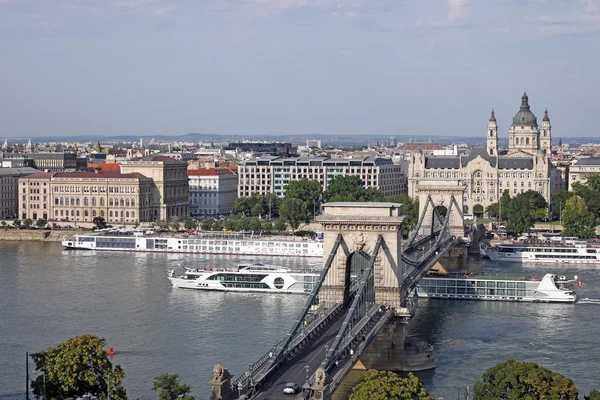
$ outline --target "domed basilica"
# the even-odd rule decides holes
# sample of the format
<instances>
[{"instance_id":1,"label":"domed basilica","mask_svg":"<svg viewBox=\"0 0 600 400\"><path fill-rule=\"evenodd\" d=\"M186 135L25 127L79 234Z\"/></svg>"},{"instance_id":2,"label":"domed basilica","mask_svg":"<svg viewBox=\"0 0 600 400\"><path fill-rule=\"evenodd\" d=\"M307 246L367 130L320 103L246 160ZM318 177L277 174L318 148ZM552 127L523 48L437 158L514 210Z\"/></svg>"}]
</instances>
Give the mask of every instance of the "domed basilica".
<instances>
[{"instance_id":1,"label":"domed basilica","mask_svg":"<svg viewBox=\"0 0 600 400\"><path fill-rule=\"evenodd\" d=\"M445 181L456 180L458 185L466 185L463 201L463 212L480 217L484 216L486 207L496 202L505 190L509 190L511 196L531 190L539 191L549 203L552 194L563 187L562 173L554 167L550 160L552 144L550 119L546 108L541 126L530 108L528 95L524 92L519 110L513 118L509 133L508 151L498 151L498 126L493 108L487 125L487 148L473 148L467 155L449 156L425 156L419 151L411 156L408 177L408 187L409 195L414 198L418 197L417 184L422 183L434 183L441 180Z\"/></svg>"}]
</instances>

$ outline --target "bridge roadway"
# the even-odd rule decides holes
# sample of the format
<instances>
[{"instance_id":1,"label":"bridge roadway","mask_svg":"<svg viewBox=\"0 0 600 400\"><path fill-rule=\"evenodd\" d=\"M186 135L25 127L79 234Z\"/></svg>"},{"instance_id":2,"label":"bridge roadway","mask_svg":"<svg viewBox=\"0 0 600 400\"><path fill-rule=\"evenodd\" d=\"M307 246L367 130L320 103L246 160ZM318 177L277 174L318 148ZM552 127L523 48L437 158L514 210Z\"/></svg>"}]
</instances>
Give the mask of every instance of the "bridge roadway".
<instances>
[{"instance_id":1,"label":"bridge roadway","mask_svg":"<svg viewBox=\"0 0 600 400\"><path fill-rule=\"evenodd\" d=\"M297 356L293 359L279 372L267 381L265 385L260 388L260 392L251 398L254 400L297 399L305 398L300 394L295 396L283 394L283 389L286 383L291 382L297 383L301 388L306 380L306 371L305 366L309 367L308 374L310 378L319 367L325 356L325 348L331 346L343 323L347 310L340 314L334 322L312 343ZM406 254L412 257L420 258L432 249L437 237L435 235L417 245L413 245L410 249L407 249ZM350 360L350 356L346 356L339 360L339 366L329 373L334 374L345 366Z\"/></svg>"},{"instance_id":2,"label":"bridge roadway","mask_svg":"<svg viewBox=\"0 0 600 400\"><path fill-rule=\"evenodd\" d=\"M341 313L333 323L312 343L301 353L292 360L288 362L288 366L272 378L269 381L265 386L261 387L261 392L252 399L270 400L277 399L294 399L294 396L283 394L283 389L286 383L291 382L296 382L301 388L306 379L306 371L305 367L309 365L309 377L313 375L325 357L325 346L331 346L342 325L344 319L345 313ZM301 398L301 396L296 397Z\"/></svg>"}]
</instances>

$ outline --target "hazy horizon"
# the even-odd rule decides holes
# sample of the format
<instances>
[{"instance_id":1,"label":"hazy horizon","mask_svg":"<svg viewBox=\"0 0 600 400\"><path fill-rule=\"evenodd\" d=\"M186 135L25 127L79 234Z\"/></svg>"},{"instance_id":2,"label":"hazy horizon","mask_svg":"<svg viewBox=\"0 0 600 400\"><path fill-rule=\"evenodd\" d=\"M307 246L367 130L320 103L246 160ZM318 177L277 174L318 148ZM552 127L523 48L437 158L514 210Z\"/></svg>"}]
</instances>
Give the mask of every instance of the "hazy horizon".
<instances>
[{"instance_id":1,"label":"hazy horizon","mask_svg":"<svg viewBox=\"0 0 600 400\"><path fill-rule=\"evenodd\" d=\"M4 56L0 66L0 138L54 136L178 136L193 132L230 136L277 135L398 135L425 141L429 137L484 137L491 108L495 109L501 139L506 139L513 115L518 111L524 86L539 124L548 105L555 142L573 137L594 137L600 134L591 117L597 112L600 86L600 0L508 0L492 3L463 0L428 0L421 2L389 0L203 0L93 0L50 2L35 0L0 0L0 50Z\"/></svg>"}]
</instances>

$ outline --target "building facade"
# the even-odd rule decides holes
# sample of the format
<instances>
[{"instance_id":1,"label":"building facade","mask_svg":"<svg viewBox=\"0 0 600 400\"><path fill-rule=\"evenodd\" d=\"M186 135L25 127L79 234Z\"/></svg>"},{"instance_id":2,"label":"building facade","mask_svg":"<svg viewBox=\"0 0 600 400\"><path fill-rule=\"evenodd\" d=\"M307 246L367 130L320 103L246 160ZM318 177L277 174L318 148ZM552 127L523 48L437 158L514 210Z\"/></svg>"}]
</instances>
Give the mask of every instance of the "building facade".
<instances>
[{"instance_id":1,"label":"building facade","mask_svg":"<svg viewBox=\"0 0 600 400\"><path fill-rule=\"evenodd\" d=\"M118 172L73 172L71 173L37 173L19 179L19 189L22 197L19 207L19 216L23 219L30 218L35 220L40 218L59 221L92 222L95 217L103 217L107 223L118 224L132 224L152 221L152 195L153 183L151 179L137 173L125 174Z\"/></svg>"},{"instance_id":2,"label":"building facade","mask_svg":"<svg viewBox=\"0 0 600 400\"><path fill-rule=\"evenodd\" d=\"M28 167L24 167L20 168L0 168L0 218L7 219L12 219L17 218L19 209L19 197L18 182L19 178L35 173L40 172L35 169Z\"/></svg>"},{"instance_id":3,"label":"building facade","mask_svg":"<svg viewBox=\"0 0 600 400\"><path fill-rule=\"evenodd\" d=\"M138 159L120 162L122 173L139 173L147 177L152 179L153 183L152 197L153 203L151 207L152 220L155 221L161 220L168 221L175 219L183 220L187 218L189 214L188 206L189 196L189 187L187 171L187 163L183 161L171 159L167 157L150 155Z\"/></svg>"},{"instance_id":4,"label":"building facade","mask_svg":"<svg viewBox=\"0 0 600 400\"><path fill-rule=\"evenodd\" d=\"M86 170L87 162L85 158L78 158L77 154L68 152L56 152L22 153L2 152L0 158L7 160L17 160L23 164L19 166L28 166L46 172L63 172L69 170Z\"/></svg>"},{"instance_id":5,"label":"building facade","mask_svg":"<svg viewBox=\"0 0 600 400\"><path fill-rule=\"evenodd\" d=\"M569 166L568 175L568 190L571 191L573 183L578 182L582 184L586 183L589 176L592 175L600 175L600 157L592 157L590 158L583 158L575 161Z\"/></svg>"},{"instance_id":6,"label":"building facade","mask_svg":"<svg viewBox=\"0 0 600 400\"><path fill-rule=\"evenodd\" d=\"M468 155L448 156L426 156L421 151L411 156L408 179L409 185L408 191L411 197L418 197L417 185L432 180L456 180L457 184L466 186L463 201L463 212L481 217L485 214L485 209L491 204L496 203L504 191L508 190L511 196L531 190L537 191L549 202L553 193L563 188L562 172L557 170L550 161L551 149L551 128L547 109L541 127L537 125L537 119L530 109L527 93L523 93L520 109L513 119L509 134L509 147L507 153L498 151L498 127L495 114L493 110L489 119L487 129L487 148L472 148Z\"/></svg>"},{"instance_id":7,"label":"building facade","mask_svg":"<svg viewBox=\"0 0 600 400\"><path fill-rule=\"evenodd\" d=\"M237 198L238 178L235 172L227 168L214 168L210 169L188 170L189 186L189 207L191 216L227 215L231 213L234 204Z\"/></svg>"},{"instance_id":8,"label":"building facade","mask_svg":"<svg viewBox=\"0 0 600 400\"><path fill-rule=\"evenodd\" d=\"M319 181L325 192L328 182L335 176L355 175L361 178L366 188L375 188L381 190L384 196L393 196L402 194L403 178L400 166L393 163L391 159L367 157L366 158L334 159L326 157L287 158L264 156L259 158L246 161L238 166L238 197L248 197L255 193L264 195L270 193L281 197L285 195L285 186L291 181L306 179Z\"/></svg>"}]
</instances>

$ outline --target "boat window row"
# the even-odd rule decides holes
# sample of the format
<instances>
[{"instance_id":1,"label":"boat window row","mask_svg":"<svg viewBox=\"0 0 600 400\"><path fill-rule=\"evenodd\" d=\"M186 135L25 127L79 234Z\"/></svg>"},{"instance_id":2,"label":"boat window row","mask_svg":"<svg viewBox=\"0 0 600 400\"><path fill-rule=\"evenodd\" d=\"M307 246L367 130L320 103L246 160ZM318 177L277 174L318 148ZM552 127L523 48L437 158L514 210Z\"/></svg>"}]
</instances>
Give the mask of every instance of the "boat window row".
<instances>
[{"instance_id":1,"label":"boat window row","mask_svg":"<svg viewBox=\"0 0 600 400\"><path fill-rule=\"evenodd\" d=\"M515 289L513 288L524 289L527 287L527 282L506 281L484 280L467 280L459 279L461 280L449 279L440 279L424 278L422 281L422 285L434 287L453 287L486 288L497 288L502 289L506 288ZM537 286L539 282L532 281L531 284Z\"/></svg>"},{"instance_id":2,"label":"boat window row","mask_svg":"<svg viewBox=\"0 0 600 400\"><path fill-rule=\"evenodd\" d=\"M265 283L260 282L252 283L239 283L227 282L223 282L222 285L223 287L232 288L236 288L257 289L272 289Z\"/></svg>"},{"instance_id":3,"label":"boat window row","mask_svg":"<svg viewBox=\"0 0 600 400\"><path fill-rule=\"evenodd\" d=\"M577 253L578 249L561 248L557 247L551 248L543 248L521 247L500 247L499 250L500 252L509 253L535 252L546 252L554 254L565 253Z\"/></svg>"},{"instance_id":4,"label":"boat window row","mask_svg":"<svg viewBox=\"0 0 600 400\"><path fill-rule=\"evenodd\" d=\"M593 255L566 255L554 254L550 255L542 254L536 254L535 257L537 259L547 258L556 259L588 259L593 260L597 259L597 257Z\"/></svg>"},{"instance_id":5,"label":"boat window row","mask_svg":"<svg viewBox=\"0 0 600 400\"><path fill-rule=\"evenodd\" d=\"M178 243L185 245L206 245L225 246L230 245L240 246L271 247L282 247L284 248L289 247L304 248L308 248L308 243L296 243L278 242L272 241L268 242L266 241L243 241L221 240L211 240L191 239L186 240L179 240Z\"/></svg>"},{"instance_id":6,"label":"boat window row","mask_svg":"<svg viewBox=\"0 0 600 400\"><path fill-rule=\"evenodd\" d=\"M254 274L250 275L236 274L216 274L207 278L207 280L227 281L230 282L259 282L263 280L267 275L260 275Z\"/></svg>"},{"instance_id":7,"label":"boat window row","mask_svg":"<svg viewBox=\"0 0 600 400\"><path fill-rule=\"evenodd\" d=\"M533 297L535 290L503 289L492 289L484 288L462 287L438 287L423 285L419 285L417 289L419 293L434 294L449 294L485 296L517 296L522 297L529 296Z\"/></svg>"},{"instance_id":8,"label":"boat window row","mask_svg":"<svg viewBox=\"0 0 600 400\"><path fill-rule=\"evenodd\" d=\"M135 238L122 238L100 237L96 237L96 247L105 248L136 248L136 242Z\"/></svg>"}]
</instances>

